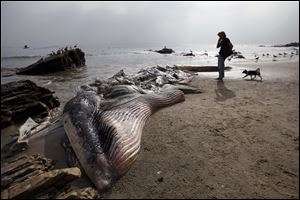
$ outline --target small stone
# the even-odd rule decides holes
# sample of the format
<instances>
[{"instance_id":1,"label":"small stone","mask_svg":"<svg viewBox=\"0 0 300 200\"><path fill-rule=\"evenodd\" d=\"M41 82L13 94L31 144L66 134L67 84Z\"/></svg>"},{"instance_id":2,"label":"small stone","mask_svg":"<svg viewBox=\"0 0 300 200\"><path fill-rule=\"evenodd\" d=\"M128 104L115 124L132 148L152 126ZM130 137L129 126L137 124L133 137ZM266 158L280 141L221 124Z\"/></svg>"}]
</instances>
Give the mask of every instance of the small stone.
<instances>
[{"instance_id":1,"label":"small stone","mask_svg":"<svg viewBox=\"0 0 300 200\"><path fill-rule=\"evenodd\" d=\"M163 177L161 177L156 180L159 182L163 182Z\"/></svg>"}]
</instances>

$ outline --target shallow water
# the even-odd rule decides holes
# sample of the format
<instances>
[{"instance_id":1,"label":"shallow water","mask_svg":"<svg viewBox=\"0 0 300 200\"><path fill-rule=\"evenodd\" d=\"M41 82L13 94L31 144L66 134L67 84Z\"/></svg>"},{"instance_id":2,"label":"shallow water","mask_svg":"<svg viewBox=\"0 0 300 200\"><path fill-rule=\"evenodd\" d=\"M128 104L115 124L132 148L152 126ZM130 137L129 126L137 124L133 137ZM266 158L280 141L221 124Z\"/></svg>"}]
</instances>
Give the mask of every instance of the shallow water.
<instances>
[{"instance_id":1,"label":"shallow water","mask_svg":"<svg viewBox=\"0 0 300 200\"><path fill-rule=\"evenodd\" d=\"M216 56L218 52L214 45L184 46L178 47L168 47L175 50L175 53L166 55L159 54L155 52L149 51L149 49L157 50L163 47L143 48L135 48L89 47L85 46L79 47L85 52L86 66L84 67L68 71L59 72L51 74L35 76L25 75L14 75L15 68L25 67L35 62L42 57L53 51L57 51L61 46L36 47L32 47L28 49L24 49L21 47L1 47L1 84L17 80L28 79L33 81L39 85L56 92L54 95L58 97L62 106L71 98L75 95L81 85L87 84L93 82L96 78L105 79L110 77L122 69L127 73L136 73L142 68L156 66L156 65L165 66L183 65L190 66L217 66L217 60ZM233 59L225 62L226 66L239 66L240 64L257 63L258 67L262 63L271 62L294 61L299 59L298 55L294 55L291 59L291 52L295 53L298 48L291 47L287 48L261 47L257 45L235 45L235 50L241 52L247 59ZM242 68L234 67L228 75L232 78L240 76ZM191 49L196 57L189 57L183 56L183 53L188 53ZM200 75L215 76L218 74L214 73L204 73ZM277 55L276 61L273 61L273 55ZM259 56L260 58L257 62L254 56ZM279 53L283 54L285 51L287 56L279 55ZM270 56L261 56L269 52ZM202 54L206 52L208 56Z\"/></svg>"}]
</instances>

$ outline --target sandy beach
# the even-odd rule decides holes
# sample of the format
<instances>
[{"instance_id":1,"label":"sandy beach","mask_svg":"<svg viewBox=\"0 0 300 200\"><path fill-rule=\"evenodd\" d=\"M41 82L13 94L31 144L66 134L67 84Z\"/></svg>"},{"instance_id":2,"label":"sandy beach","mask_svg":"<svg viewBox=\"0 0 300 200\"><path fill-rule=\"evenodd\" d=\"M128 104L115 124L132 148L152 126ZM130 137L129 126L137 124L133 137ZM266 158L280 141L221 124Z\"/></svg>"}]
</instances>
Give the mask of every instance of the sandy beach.
<instances>
[{"instance_id":1,"label":"sandy beach","mask_svg":"<svg viewBox=\"0 0 300 200\"><path fill-rule=\"evenodd\" d=\"M238 78L230 78L230 71L223 82L217 81L210 77L199 76L193 80L192 85L199 87L204 93L186 95L186 101L161 110L151 116L143 131L141 150L138 158L131 168L112 188L109 192L103 194L103 198L294 198L299 199L299 62L291 63L275 63L261 64L263 81L251 81L242 79L243 74ZM41 153L55 160L57 168L66 167L64 153L59 143L62 131L57 131L54 133L30 142L30 149L22 153L26 154ZM87 185L86 178L77 181L80 186ZM256 68L255 64L246 66L250 68Z\"/></svg>"},{"instance_id":2,"label":"sandy beach","mask_svg":"<svg viewBox=\"0 0 300 200\"><path fill-rule=\"evenodd\" d=\"M162 110L154 114L146 125L143 134L142 149L139 158L132 168L113 188L107 198L299 198L299 69L299 63L292 64L271 64L270 67L283 70L291 76L279 79L261 81L231 80L225 79L223 83L209 78L197 78L192 84L203 89L203 93L194 95L186 95L186 101L176 105Z\"/></svg>"}]
</instances>

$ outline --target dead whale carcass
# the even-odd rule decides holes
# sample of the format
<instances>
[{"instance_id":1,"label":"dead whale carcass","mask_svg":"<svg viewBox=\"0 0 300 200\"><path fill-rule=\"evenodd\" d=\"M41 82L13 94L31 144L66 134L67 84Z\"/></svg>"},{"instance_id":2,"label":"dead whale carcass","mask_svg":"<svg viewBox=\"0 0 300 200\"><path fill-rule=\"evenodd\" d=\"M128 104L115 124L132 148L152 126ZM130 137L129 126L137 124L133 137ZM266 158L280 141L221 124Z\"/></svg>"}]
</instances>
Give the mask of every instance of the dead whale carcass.
<instances>
[{"instance_id":1,"label":"dead whale carcass","mask_svg":"<svg viewBox=\"0 0 300 200\"><path fill-rule=\"evenodd\" d=\"M164 68L164 67L157 66L155 67L150 67L143 69L141 69L138 73L133 75L129 75L125 74L123 70L120 71L110 78L103 80L96 80L95 83L89 84L89 86L96 87L100 95L104 93L112 87L116 85L134 85L146 91L158 92L166 84L174 84L172 85L181 84L188 84L196 74L191 72L184 72L179 70L175 67L168 67Z\"/></svg>"},{"instance_id":2,"label":"dead whale carcass","mask_svg":"<svg viewBox=\"0 0 300 200\"><path fill-rule=\"evenodd\" d=\"M110 91L110 95L107 96L107 100L101 99L94 91L82 91L67 103L64 109L63 122L65 131L73 149L81 165L88 176L95 185L98 190L102 191L108 189L112 183L125 173L135 161L140 150L142 131L147 120L152 113L164 107L170 106L185 100L183 91L177 90L168 90L155 94L126 93L126 91L132 91L125 88L131 86L123 86L124 90L122 92L122 87L118 87L115 91L119 94L114 96L114 90ZM108 98L118 96L111 99Z\"/></svg>"}]
</instances>

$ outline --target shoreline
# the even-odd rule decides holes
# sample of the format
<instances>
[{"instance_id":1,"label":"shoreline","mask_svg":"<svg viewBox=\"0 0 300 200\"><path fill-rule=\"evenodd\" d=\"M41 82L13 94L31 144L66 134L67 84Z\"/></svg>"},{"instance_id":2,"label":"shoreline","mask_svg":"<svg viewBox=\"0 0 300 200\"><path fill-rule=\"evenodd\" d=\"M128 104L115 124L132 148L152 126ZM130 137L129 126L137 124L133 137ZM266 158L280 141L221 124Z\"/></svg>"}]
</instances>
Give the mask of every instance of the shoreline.
<instances>
[{"instance_id":1,"label":"shoreline","mask_svg":"<svg viewBox=\"0 0 300 200\"><path fill-rule=\"evenodd\" d=\"M233 63L227 62L225 63L225 67L229 66L233 68L229 71L225 71L225 80L228 79L238 80L238 79L242 80L242 76L246 75L241 72L246 69L249 70L255 70L258 68L260 68L263 79L264 80L288 79L291 79L289 78L296 79L299 77L299 60L295 60L293 61L288 61L290 62L285 61L277 62L257 62L241 63L243 62L237 63ZM202 73L198 73L199 77L209 78L213 78L218 76L218 72L200 72ZM258 80L260 79L255 79Z\"/></svg>"}]
</instances>

